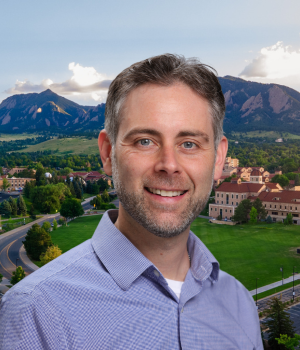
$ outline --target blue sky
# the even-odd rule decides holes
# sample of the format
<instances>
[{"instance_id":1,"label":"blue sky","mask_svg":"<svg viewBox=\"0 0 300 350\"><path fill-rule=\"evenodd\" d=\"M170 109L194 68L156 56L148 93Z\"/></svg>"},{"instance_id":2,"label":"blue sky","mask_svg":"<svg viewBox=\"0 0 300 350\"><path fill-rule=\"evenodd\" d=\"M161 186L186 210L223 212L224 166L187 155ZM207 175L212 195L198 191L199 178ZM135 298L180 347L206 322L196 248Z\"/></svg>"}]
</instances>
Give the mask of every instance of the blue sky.
<instances>
[{"instance_id":1,"label":"blue sky","mask_svg":"<svg viewBox=\"0 0 300 350\"><path fill-rule=\"evenodd\" d=\"M216 68L220 76L229 75L240 76L244 79L268 83L273 82L286 85L300 91L300 0L280 1L276 0L226 1L177 0L127 1L116 0L104 1L88 0L84 1L68 0L37 1L33 0L16 0L14 1L1 1L0 24L0 101L15 93L39 92L49 87L54 91L80 104L93 105L104 102L109 81L130 64L148 57L168 52L182 54L188 57L197 57L203 62ZM93 91L91 87L97 84L97 88Z\"/></svg>"}]
</instances>

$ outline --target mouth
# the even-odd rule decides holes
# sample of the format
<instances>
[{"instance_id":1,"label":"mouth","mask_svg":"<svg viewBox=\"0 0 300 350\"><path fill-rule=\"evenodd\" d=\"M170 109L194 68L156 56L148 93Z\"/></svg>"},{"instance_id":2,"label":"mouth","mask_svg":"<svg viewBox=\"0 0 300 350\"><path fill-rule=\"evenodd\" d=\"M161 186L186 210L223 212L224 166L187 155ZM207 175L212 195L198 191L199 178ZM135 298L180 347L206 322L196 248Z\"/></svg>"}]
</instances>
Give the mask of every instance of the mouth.
<instances>
[{"instance_id":1,"label":"mouth","mask_svg":"<svg viewBox=\"0 0 300 350\"><path fill-rule=\"evenodd\" d=\"M171 191L163 190L152 188L146 187L146 190L151 193L158 195L162 197L174 197L181 196L187 192L188 191L183 190Z\"/></svg>"}]
</instances>

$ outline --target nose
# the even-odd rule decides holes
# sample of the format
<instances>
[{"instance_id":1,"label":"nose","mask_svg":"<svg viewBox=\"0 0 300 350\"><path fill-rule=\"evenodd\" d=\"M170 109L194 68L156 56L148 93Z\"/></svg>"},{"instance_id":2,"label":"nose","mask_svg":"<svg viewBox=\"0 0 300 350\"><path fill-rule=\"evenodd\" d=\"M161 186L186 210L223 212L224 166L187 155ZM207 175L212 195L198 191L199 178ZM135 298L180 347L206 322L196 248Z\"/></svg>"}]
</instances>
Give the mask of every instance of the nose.
<instances>
[{"instance_id":1,"label":"nose","mask_svg":"<svg viewBox=\"0 0 300 350\"><path fill-rule=\"evenodd\" d=\"M169 175L172 175L176 173L180 174L182 170L179 162L178 155L174 146L169 145L171 146L164 145L166 146L162 146L158 154L158 157L155 166L155 171L158 172L163 172Z\"/></svg>"}]
</instances>

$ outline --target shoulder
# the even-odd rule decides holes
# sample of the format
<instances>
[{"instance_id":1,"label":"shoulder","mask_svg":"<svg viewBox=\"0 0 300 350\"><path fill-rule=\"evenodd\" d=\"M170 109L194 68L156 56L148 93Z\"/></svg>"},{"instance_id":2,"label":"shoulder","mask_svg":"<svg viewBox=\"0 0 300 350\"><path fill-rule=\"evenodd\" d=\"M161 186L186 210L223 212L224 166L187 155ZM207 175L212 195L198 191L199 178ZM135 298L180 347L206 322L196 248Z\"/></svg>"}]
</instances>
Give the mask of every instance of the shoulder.
<instances>
[{"instance_id":1,"label":"shoulder","mask_svg":"<svg viewBox=\"0 0 300 350\"><path fill-rule=\"evenodd\" d=\"M257 339L258 343L260 340L260 329L257 309L254 301L249 291L236 278L221 270L219 272L219 279L214 285L212 289L215 290L215 296L217 301L221 303L223 309L234 318L236 322L250 339Z\"/></svg>"},{"instance_id":2,"label":"shoulder","mask_svg":"<svg viewBox=\"0 0 300 350\"><path fill-rule=\"evenodd\" d=\"M20 293L24 295L25 294L32 294L38 288L50 280L57 278L62 275L69 275L74 268L78 269L80 266L85 264L85 260L93 259L95 254L90 240L88 240L83 243L70 250L54 260L27 276L23 280L19 282L6 293L2 299L2 302L5 302L11 295Z\"/></svg>"}]
</instances>

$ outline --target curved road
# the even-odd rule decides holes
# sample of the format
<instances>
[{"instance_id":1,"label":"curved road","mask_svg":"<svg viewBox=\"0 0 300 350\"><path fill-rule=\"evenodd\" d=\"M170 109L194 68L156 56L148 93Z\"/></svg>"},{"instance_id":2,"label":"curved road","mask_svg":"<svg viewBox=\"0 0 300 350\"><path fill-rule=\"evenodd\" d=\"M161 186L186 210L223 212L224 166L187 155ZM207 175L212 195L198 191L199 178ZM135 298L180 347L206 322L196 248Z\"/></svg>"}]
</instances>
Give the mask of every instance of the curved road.
<instances>
[{"instance_id":1,"label":"curved road","mask_svg":"<svg viewBox=\"0 0 300 350\"><path fill-rule=\"evenodd\" d=\"M23 263L19 255L19 251L22 245L26 235L31 226L35 223L41 225L46 221L52 222L54 218L59 219L60 214L56 214L52 215L46 215L42 218L14 230L7 232L6 234L0 235L0 274L2 274L4 278L10 279L12 276L12 272L16 270L16 264L23 267L26 275L27 275L34 271L32 270ZM85 211L93 207L88 203L92 199L90 198L83 202L82 205Z\"/></svg>"}]
</instances>

